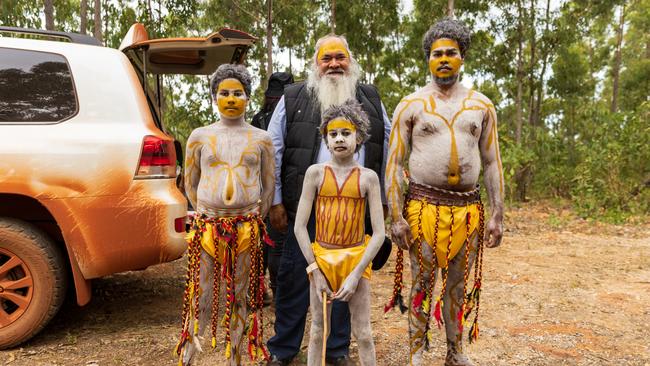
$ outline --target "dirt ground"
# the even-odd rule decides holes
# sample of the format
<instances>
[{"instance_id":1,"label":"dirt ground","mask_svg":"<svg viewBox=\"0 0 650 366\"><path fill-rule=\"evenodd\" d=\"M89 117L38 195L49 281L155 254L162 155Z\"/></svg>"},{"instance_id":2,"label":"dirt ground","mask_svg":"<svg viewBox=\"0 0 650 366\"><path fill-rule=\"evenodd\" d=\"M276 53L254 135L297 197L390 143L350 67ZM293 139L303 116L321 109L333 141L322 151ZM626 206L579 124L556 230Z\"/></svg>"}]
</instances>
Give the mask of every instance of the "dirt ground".
<instances>
[{"instance_id":1,"label":"dirt ground","mask_svg":"<svg viewBox=\"0 0 650 366\"><path fill-rule=\"evenodd\" d=\"M575 217L570 210L540 203L507 210L505 240L500 248L487 250L485 257L484 290L481 297L481 336L478 342L464 348L478 365L630 365L650 366L650 222L647 218L637 219L635 223L618 226L586 221ZM153 267L144 271L124 273L93 282L93 299L88 306L81 308L69 302L42 333L20 348L0 352L0 365L177 365L171 353L179 331L181 297L184 283L185 258L174 262ZM394 310L385 315L382 308L392 292L393 261L373 277L372 321L377 353L378 365L408 365L407 317ZM442 365L445 349L443 332L436 331L431 349L426 355L427 364ZM217 350L208 350L199 356L196 365L223 365L223 342ZM305 364L306 341L294 365ZM266 308L265 319L272 319L272 308ZM356 361L356 346L353 341L352 356ZM273 333L270 324L265 333L267 337Z\"/></svg>"}]
</instances>

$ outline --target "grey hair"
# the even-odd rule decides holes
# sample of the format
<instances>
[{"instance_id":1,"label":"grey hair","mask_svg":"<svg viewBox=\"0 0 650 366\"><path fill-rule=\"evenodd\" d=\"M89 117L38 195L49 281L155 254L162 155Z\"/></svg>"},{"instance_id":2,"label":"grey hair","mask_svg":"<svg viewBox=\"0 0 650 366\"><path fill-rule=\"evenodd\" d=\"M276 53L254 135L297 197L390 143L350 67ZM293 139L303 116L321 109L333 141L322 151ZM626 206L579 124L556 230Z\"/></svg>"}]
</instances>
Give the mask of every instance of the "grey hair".
<instances>
[{"instance_id":1,"label":"grey hair","mask_svg":"<svg viewBox=\"0 0 650 366\"><path fill-rule=\"evenodd\" d=\"M330 33L318 39L315 45L315 50L312 59L315 65L319 61L317 60L318 54L319 51L322 45L327 39L334 38L341 40L349 54L350 60L354 60L353 56L346 38L342 35L338 35L333 33Z\"/></svg>"},{"instance_id":2,"label":"grey hair","mask_svg":"<svg viewBox=\"0 0 650 366\"><path fill-rule=\"evenodd\" d=\"M355 152L358 152L362 146L370 137L369 131L370 129L370 123L366 114L359 103L355 100L349 100L340 105L331 107L324 111L322 117L322 122L319 129L325 143L327 144L327 127L330 121L337 119L344 119L353 123L356 127L357 138L361 140L357 145Z\"/></svg>"},{"instance_id":3,"label":"grey hair","mask_svg":"<svg viewBox=\"0 0 650 366\"><path fill-rule=\"evenodd\" d=\"M251 90L252 78L245 66L236 64L222 64L217 69L210 77L210 92L213 99L215 99L219 85L223 80L231 78L240 81L244 88L247 98L251 98Z\"/></svg>"},{"instance_id":4,"label":"grey hair","mask_svg":"<svg viewBox=\"0 0 650 366\"><path fill-rule=\"evenodd\" d=\"M461 57L465 57L466 52L469 48L471 43L471 32L462 22L448 17L445 17L432 25L423 37L422 45L426 60L429 59L432 45L437 39L446 38L454 40L458 43Z\"/></svg>"}]
</instances>

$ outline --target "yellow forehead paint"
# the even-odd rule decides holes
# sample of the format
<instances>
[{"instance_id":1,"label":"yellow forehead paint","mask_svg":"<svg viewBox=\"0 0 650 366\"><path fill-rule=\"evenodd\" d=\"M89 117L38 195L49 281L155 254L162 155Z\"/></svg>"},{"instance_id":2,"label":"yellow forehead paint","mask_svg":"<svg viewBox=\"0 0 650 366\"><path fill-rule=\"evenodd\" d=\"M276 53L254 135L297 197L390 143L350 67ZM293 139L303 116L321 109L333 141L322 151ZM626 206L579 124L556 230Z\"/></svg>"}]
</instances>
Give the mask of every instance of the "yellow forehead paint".
<instances>
[{"instance_id":1,"label":"yellow forehead paint","mask_svg":"<svg viewBox=\"0 0 650 366\"><path fill-rule=\"evenodd\" d=\"M341 39L337 38L330 38L324 42L319 49L317 56L318 61L327 53L341 52L347 57L349 58L349 52L347 48Z\"/></svg>"},{"instance_id":2,"label":"yellow forehead paint","mask_svg":"<svg viewBox=\"0 0 650 366\"><path fill-rule=\"evenodd\" d=\"M440 38L433 42L431 46L431 52L438 48L443 47L447 48L451 47L456 48L460 51L460 49L459 45L455 40L447 38Z\"/></svg>"},{"instance_id":3,"label":"yellow forehead paint","mask_svg":"<svg viewBox=\"0 0 650 366\"><path fill-rule=\"evenodd\" d=\"M218 86L218 90L226 89L229 90L239 90L244 91L244 88L242 84L239 80L233 78L229 78L220 82Z\"/></svg>"},{"instance_id":4,"label":"yellow forehead paint","mask_svg":"<svg viewBox=\"0 0 650 366\"><path fill-rule=\"evenodd\" d=\"M343 119L335 119L331 121L330 121L327 126L327 131L329 132L330 130L337 129L345 128L350 130L352 131L356 131L356 126L351 122L347 120Z\"/></svg>"}]
</instances>

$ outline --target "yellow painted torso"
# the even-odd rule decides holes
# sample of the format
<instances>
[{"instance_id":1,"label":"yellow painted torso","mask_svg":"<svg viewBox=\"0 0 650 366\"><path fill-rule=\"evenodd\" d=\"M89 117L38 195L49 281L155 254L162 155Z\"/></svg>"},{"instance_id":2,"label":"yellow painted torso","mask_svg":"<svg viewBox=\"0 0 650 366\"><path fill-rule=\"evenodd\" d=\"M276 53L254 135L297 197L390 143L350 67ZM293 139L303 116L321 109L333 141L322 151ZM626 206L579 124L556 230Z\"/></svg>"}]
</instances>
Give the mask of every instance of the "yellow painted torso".
<instances>
[{"instance_id":1,"label":"yellow painted torso","mask_svg":"<svg viewBox=\"0 0 650 366\"><path fill-rule=\"evenodd\" d=\"M323 181L316 199L315 213L316 223L316 241L327 244L341 246L349 246L362 243L364 238L365 222L365 211L366 199L361 195L360 182L360 171L359 167L353 168L340 188L339 188L334 172L329 166L325 166Z\"/></svg>"}]
</instances>

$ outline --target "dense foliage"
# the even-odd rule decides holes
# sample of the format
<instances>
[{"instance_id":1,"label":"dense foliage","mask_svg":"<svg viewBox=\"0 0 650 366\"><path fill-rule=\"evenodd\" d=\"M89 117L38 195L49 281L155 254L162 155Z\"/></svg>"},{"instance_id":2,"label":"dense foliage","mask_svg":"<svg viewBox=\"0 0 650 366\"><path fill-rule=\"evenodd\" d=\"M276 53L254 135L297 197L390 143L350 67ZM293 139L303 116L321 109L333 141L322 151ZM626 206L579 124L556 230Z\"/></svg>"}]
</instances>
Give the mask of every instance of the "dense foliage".
<instances>
[{"instance_id":1,"label":"dense foliage","mask_svg":"<svg viewBox=\"0 0 650 366\"><path fill-rule=\"evenodd\" d=\"M610 0L594 2L583 0L452 1L438 0L416 0L401 3L396 0L351 1L245 0L101 0L102 34L106 46L117 47L131 24L136 21L146 24L150 37L205 35L223 26L244 30L259 37L257 46L249 52L248 64L260 87L256 90L250 113L259 107L269 70L292 71L298 79L303 77L316 39L333 29L332 18L337 32L345 34L365 73L364 80L378 86L389 114L402 97L428 82L429 77L421 49L421 37L434 20L446 15L449 3L455 5L454 14L474 29L472 48L466 57L464 72L478 90L490 97L498 108L502 154L509 200L551 197L570 198L581 215L619 221L631 214L647 215L650 209L650 123L650 0ZM176 77L166 79L166 127L183 142L193 128L213 122L216 118L209 102L206 78ZM80 0L57 0L52 13L44 10L42 0L5 0L0 3L0 25L45 27L45 18L52 17L55 30L80 31ZM84 33L95 29L93 14L88 15ZM90 13L94 11L94 1L87 0Z\"/></svg>"}]
</instances>

